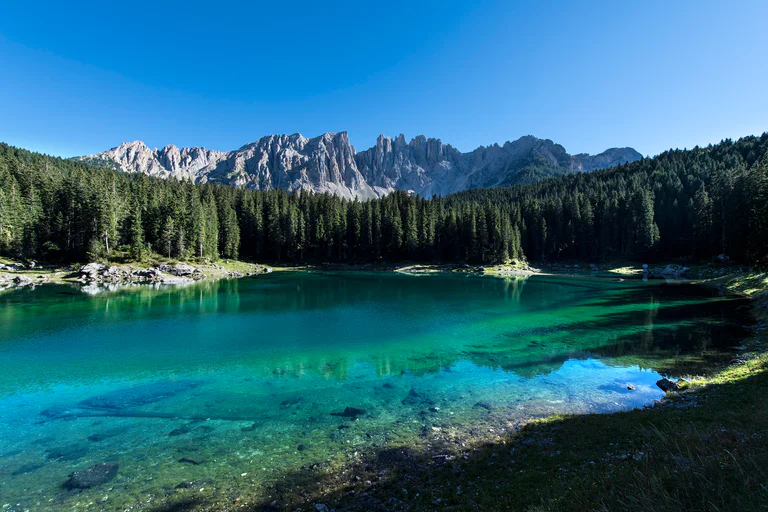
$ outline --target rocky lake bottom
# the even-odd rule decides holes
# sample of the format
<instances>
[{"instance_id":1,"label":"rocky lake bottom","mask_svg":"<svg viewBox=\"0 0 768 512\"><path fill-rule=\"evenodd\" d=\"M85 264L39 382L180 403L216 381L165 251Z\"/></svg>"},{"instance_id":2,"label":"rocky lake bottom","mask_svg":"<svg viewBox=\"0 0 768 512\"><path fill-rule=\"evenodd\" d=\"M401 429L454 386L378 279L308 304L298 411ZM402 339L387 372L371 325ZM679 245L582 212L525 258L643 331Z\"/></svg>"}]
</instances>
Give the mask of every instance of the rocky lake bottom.
<instances>
[{"instance_id":1,"label":"rocky lake bottom","mask_svg":"<svg viewBox=\"0 0 768 512\"><path fill-rule=\"evenodd\" d=\"M715 362L728 359L745 334L738 308L744 301L689 284L652 281L533 276L504 278L463 275L408 275L354 272L282 272L252 278L197 283L182 287L136 287L88 296L73 286L48 286L4 292L0 297L0 501L1 510L148 510L180 493L194 493L223 502L267 495L271 486L308 467L337 468L389 448L441 443L462 443L507 431L527 420L558 413L607 412L651 405L664 394L655 384L662 376L676 377L702 371Z\"/></svg>"}]
</instances>

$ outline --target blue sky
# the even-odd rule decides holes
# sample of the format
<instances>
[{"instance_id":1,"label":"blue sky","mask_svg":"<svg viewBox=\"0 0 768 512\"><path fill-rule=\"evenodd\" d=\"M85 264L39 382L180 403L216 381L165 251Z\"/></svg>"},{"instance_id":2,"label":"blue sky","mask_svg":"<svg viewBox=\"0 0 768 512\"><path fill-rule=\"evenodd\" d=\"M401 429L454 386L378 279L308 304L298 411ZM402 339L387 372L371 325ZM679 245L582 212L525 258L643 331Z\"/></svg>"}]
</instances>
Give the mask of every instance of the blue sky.
<instances>
[{"instance_id":1,"label":"blue sky","mask_svg":"<svg viewBox=\"0 0 768 512\"><path fill-rule=\"evenodd\" d=\"M7 2L0 17L0 141L54 155L69 156L99 152L127 140L143 140L152 147L197 145L222 150L234 149L267 134L299 132L307 136L346 129L358 150L372 146L378 133L436 136L464 151L530 134L560 142L570 152L598 152L613 146L631 146L649 156L671 147L691 147L768 130L768 56L768 1L673 1L611 2L539 1L343 2L219 2Z\"/></svg>"}]
</instances>

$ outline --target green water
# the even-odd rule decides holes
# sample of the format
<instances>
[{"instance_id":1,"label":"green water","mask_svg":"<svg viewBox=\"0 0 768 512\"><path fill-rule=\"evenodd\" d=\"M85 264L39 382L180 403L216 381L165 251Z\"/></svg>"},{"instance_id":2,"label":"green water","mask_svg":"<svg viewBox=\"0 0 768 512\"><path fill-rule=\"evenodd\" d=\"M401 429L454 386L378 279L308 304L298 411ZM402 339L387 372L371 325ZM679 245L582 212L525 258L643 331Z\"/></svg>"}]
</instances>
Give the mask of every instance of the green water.
<instances>
[{"instance_id":1,"label":"green water","mask_svg":"<svg viewBox=\"0 0 768 512\"><path fill-rule=\"evenodd\" d=\"M741 302L691 285L589 278L503 278L445 275L412 276L380 273L294 273L164 288L138 287L89 295L74 287L49 286L0 294L0 504L7 510L146 510L192 487L210 500L232 501L233 496L257 496L284 476L312 464L331 466L395 445L422 443L426 432L443 431L460 438L475 432L502 431L528 419L559 412L580 413L612 411L648 405L663 395L654 385L662 373L673 376L696 371L724 356L745 336L735 309ZM61 487L70 473L106 461L120 463L116 479L78 493ZM348 407L366 411L338 417Z\"/></svg>"}]
</instances>

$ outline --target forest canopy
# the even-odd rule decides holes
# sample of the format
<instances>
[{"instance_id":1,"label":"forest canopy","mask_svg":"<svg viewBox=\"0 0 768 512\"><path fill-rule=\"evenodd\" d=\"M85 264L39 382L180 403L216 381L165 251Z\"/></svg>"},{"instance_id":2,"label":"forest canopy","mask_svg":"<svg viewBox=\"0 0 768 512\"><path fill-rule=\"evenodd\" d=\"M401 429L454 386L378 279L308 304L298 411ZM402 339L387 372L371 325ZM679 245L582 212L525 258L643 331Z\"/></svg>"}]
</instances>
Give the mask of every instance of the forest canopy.
<instances>
[{"instance_id":1,"label":"forest canopy","mask_svg":"<svg viewBox=\"0 0 768 512\"><path fill-rule=\"evenodd\" d=\"M473 190L446 197L426 198L400 191L376 200L348 200L333 195L250 190L170 179L166 180L89 166L81 162L51 157L0 144L0 255L56 261L79 261L110 258L117 249L138 260L153 252L176 259L224 258L285 262L347 262L396 261L497 263L512 260L547 261L564 260L603 261L621 258L652 261L667 258L710 258L723 253L735 261L768 264L768 133L690 150L675 150L609 169L549 179L529 185Z\"/></svg>"}]
</instances>

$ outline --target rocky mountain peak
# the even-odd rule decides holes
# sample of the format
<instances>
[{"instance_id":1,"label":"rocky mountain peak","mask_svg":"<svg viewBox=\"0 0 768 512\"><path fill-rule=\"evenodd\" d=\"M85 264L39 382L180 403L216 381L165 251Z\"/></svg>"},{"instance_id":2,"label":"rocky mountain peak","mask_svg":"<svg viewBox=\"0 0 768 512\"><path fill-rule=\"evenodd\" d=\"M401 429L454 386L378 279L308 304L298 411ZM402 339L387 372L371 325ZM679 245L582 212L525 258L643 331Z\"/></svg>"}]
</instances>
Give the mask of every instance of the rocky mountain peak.
<instances>
[{"instance_id":1,"label":"rocky mountain peak","mask_svg":"<svg viewBox=\"0 0 768 512\"><path fill-rule=\"evenodd\" d=\"M482 146L465 154L438 139L419 135L408 141L403 133L393 139L383 134L379 135L374 146L357 153L346 131L328 132L313 138L307 138L298 133L287 135L267 135L234 151L222 152L199 147L179 148L172 144L153 151L141 141L127 142L106 152L79 158L100 165L110 165L126 172L139 172L153 176L184 178L199 182L214 182L256 189L281 188L290 191L304 190L320 193L328 192L350 198L367 198L385 195L394 190L406 190L423 195L445 195L468 189L527 183L543 176L553 176L581 171L590 171L637 160L643 157L632 148L612 148L597 155L569 155L564 147L548 139L539 139L530 135L498 145Z\"/></svg>"}]
</instances>

